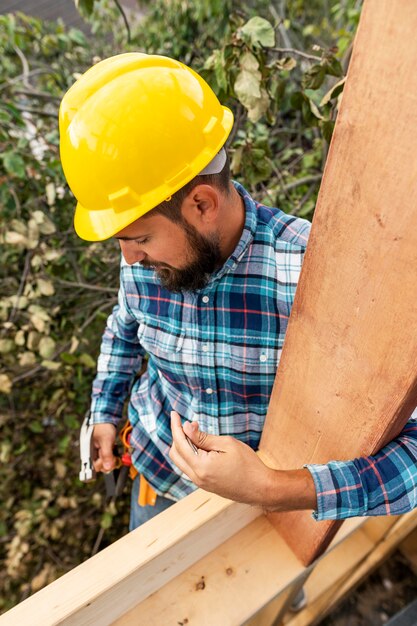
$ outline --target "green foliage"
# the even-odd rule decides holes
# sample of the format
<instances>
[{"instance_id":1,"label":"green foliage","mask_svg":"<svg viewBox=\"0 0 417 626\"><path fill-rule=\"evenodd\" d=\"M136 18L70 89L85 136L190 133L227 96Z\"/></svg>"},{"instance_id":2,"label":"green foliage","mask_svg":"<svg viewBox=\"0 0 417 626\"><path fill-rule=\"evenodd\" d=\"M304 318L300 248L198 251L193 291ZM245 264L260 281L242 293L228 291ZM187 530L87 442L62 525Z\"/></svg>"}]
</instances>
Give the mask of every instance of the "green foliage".
<instances>
[{"instance_id":1,"label":"green foliage","mask_svg":"<svg viewBox=\"0 0 417 626\"><path fill-rule=\"evenodd\" d=\"M0 551L5 564L0 579L5 591L0 609L6 609L89 556L98 533L104 531L107 542L126 532L127 502L115 508L104 501L101 482L82 486L78 480L78 429L88 404L103 325L117 295L119 252L114 242L89 244L76 238L72 225L74 199L65 182L59 159L57 116L60 98L81 72L101 58L132 49L171 56L191 65L207 79L221 100L235 112L235 125L229 140L233 174L258 199L298 215L311 217L342 90L354 31L359 15L360 1L324 2L299 0L280 2L280 13L268 2L260 0L245 5L234 0L155 0L147 6L147 17L126 29L118 5L110 0L77 0L78 8L89 20L96 36L89 38L75 29L66 30L62 23L44 23L21 14L0 16L1 91L0 106L0 277L2 298L0 302L0 406L2 479L0 497L5 504L0 513Z\"/></svg>"},{"instance_id":2,"label":"green foliage","mask_svg":"<svg viewBox=\"0 0 417 626\"><path fill-rule=\"evenodd\" d=\"M266 47L273 47L275 42L275 35L273 27L267 20L258 16L251 18L251 19L239 29L239 36L250 46L255 48L263 46Z\"/></svg>"},{"instance_id":3,"label":"green foliage","mask_svg":"<svg viewBox=\"0 0 417 626\"><path fill-rule=\"evenodd\" d=\"M67 32L61 24L48 24L20 15L0 16L1 85L0 116L0 238L1 260L0 277L2 298L0 302L0 422L2 427L0 499L4 504L0 513L1 557L5 564L0 575L3 591L0 609L20 600L89 556L98 530L100 516L105 504L101 494L103 485L85 486L78 483L78 435L80 421L87 408L101 329L117 293L118 252L114 243L96 248L80 241L73 232L72 223L74 200L65 183L59 160L57 114L60 99L77 75L93 63L94 56L111 54L110 45L94 48L81 32L71 29Z\"/></svg>"}]
</instances>

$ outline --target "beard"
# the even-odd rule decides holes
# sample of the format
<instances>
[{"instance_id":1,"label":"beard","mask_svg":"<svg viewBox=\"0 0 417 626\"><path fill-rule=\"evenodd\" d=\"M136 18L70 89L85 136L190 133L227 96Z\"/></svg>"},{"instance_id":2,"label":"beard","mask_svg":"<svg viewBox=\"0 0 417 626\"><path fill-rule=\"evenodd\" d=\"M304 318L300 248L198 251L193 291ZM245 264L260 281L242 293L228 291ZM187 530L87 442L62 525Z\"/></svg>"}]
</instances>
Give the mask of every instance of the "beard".
<instances>
[{"instance_id":1,"label":"beard","mask_svg":"<svg viewBox=\"0 0 417 626\"><path fill-rule=\"evenodd\" d=\"M217 233L211 235L207 237L202 235L191 225L184 221L182 226L186 234L187 246L187 256L191 259L187 265L183 268L179 269L163 264L153 263L145 260L141 262L141 266L154 269L163 287L172 292L177 293L185 291L195 291L204 288L207 284L211 275L222 263L222 257L220 247L220 241Z\"/></svg>"}]
</instances>

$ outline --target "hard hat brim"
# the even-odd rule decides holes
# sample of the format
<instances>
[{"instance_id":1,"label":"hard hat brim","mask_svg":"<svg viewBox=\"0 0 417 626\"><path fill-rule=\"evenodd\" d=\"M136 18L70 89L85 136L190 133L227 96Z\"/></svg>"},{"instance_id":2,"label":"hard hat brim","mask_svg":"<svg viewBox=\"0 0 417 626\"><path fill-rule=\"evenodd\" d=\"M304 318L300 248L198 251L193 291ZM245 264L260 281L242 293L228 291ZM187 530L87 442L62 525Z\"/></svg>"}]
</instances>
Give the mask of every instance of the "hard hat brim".
<instances>
[{"instance_id":1,"label":"hard hat brim","mask_svg":"<svg viewBox=\"0 0 417 626\"><path fill-rule=\"evenodd\" d=\"M82 239L93 242L103 241L110 238L124 228L138 219L148 211L140 209L142 207L134 207L128 211L123 211L123 220L121 220L121 214L110 207L106 209L92 211L84 207L79 203L77 203L74 219L74 228L78 236Z\"/></svg>"},{"instance_id":2,"label":"hard hat brim","mask_svg":"<svg viewBox=\"0 0 417 626\"><path fill-rule=\"evenodd\" d=\"M167 190L166 196L152 202L146 201L129 209L124 208L122 213L111 206L104 209L93 209L84 207L81 203L77 203L74 219L74 227L78 236L87 241L103 241L112 237L120 231L150 211L167 197L180 189L201 172L211 161L223 146L233 126L233 112L223 105L223 118L220 123L225 132L219 145L210 146L210 152L203 154L192 162L183 178L176 179L175 185Z\"/></svg>"}]
</instances>

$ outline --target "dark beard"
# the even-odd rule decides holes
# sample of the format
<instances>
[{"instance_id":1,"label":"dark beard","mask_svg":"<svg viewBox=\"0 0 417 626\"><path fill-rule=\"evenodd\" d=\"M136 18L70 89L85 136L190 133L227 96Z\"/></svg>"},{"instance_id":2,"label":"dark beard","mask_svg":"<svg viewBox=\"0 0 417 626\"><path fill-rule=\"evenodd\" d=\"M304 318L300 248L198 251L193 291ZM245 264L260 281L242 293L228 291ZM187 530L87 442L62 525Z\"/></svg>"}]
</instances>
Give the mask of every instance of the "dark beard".
<instances>
[{"instance_id":1,"label":"dark beard","mask_svg":"<svg viewBox=\"0 0 417 626\"><path fill-rule=\"evenodd\" d=\"M192 226L185 221L182 225L187 235L187 241L194 260L189 265L182 269L170 268L154 268L163 287L172 292L193 291L201 289L207 285L210 276L222 262L219 240L218 235L213 235L209 237L204 237Z\"/></svg>"}]
</instances>

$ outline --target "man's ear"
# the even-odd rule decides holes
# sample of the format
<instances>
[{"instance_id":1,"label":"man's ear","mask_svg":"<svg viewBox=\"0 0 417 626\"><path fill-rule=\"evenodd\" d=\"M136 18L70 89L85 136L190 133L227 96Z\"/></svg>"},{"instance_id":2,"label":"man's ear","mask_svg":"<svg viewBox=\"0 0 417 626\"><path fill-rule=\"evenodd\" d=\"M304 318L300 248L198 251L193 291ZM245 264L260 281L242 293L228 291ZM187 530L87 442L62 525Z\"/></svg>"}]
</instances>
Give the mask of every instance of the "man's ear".
<instances>
[{"instance_id":1,"label":"man's ear","mask_svg":"<svg viewBox=\"0 0 417 626\"><path fill-rule=\"evenodd\" d=\"M202 226L210 226L217 218L219 209L220 197L219 191L213 186L206 184L200 184L195 187L192 190L185 198L182 205L182 213L184 218L195 227Z\"/></svg>"}]
</instances>

